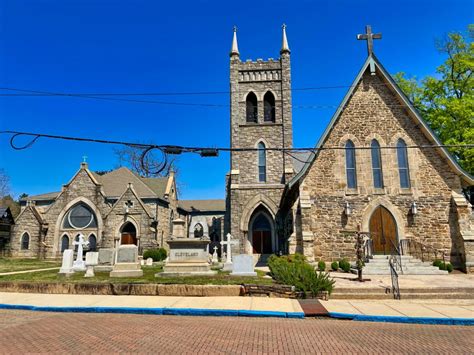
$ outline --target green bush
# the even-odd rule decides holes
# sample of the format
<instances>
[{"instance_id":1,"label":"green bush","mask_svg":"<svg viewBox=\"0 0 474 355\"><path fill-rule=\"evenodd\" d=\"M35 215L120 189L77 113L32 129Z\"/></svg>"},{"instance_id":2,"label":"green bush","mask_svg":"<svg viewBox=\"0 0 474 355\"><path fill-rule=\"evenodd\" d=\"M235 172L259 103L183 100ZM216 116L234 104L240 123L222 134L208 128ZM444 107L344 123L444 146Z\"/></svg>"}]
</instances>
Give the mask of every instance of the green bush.
<instances>
[{"instance_id":1,"label":"green bush","mask_svg":"<svg viewBox=\"0 0 474 355\"><path fill-rule=\"evenodd\" d=\"M325 271L326 269L326 263L323 261L319 261L318 264L318 270L321 271Z\"/></svg>"},{"instance_id":2,"label":"green bush","mask_svg":"<svg viewBox=\"0 0 474 355\"><path fill-rule=\"evenodd\" d=\"M439 266L439 269L442 270L447 270L447 265L445 264L447 263L441 262Z\"/></svg>"},{"instance_id":3,"label":"green bush","mask_svg":"<svg viewBox=\"0 0 474 355\"><path fill-rule=\"evenodd\" d=\"M162 248L158 248L160 249L152 249L146 250L143 254L143 259L145 259L152 258L154 262L161 261L165 260L167 256L167 252L166 249Z\"/></svg>"},{"instance_id":4,"label":"green bush","mask_svg":"<svg viewBox=\"0 0 474 355\"><path fill-rule=\"evenodd\" d=\"M451 263L447 263L446 265L446 269L450 274L453 270L453 265Z\"/></svg>"},{"instance_id":5,"label":"green bush","mask_svg":"<svg viewBox=\"0 0 474 355\"><path fill-rule=\"evenodd\" d=\"M278 283L295 286L296 290L304 293L305 297L309 293L316 294L321 291L327 291L331 293L333 289L335 281L329 278L328 274L324 272L319 272L315 271L313 266L306 261L303 255L296 254L293 255L277 257L276 255L272 255L268 260L268 264L272 276Z\"/></svg>"},{"instance_id":6,"label":"green bush","mask_svg":"<svg viewBox=\"0 0 474 355\"><path fill-rule=\"evenodd\" d=\"M339 265L338 261L333 261L331 264L331 268L333 271L337 271L339 269Z\"/></svg>"},{"instance_id":7,"label":"green bush","mask_svg":"<svg viewBox=\"0 0 474 355\"><path fill-rule=\"evenodd\" d=\"M349 261L348 263L347 259L341 259L339 262L339 267L345 272L349 272L351 267Z\"/></svg>"},{"instance_id":8,"label":"green bush","mask_svg":"<svg viewBox=\"0 0 474 355\"><path fill-rule=\"evenodd\" d=\"M442 260L436 260L433 262L433 266L437 267L439 268L442 263Z\"/></svg>"}]
</instances>

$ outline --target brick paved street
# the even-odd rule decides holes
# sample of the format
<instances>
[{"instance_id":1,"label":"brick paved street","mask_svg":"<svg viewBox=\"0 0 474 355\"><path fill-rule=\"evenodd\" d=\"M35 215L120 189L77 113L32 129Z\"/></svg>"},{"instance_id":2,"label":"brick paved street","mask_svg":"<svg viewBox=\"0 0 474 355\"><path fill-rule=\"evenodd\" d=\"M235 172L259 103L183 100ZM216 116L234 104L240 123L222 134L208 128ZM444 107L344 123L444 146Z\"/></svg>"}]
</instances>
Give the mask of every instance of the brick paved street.
<instances>
[{"instance_id":1,"label":"brick paved street","mask_svg":"<svg viewBox=\"0 0 474 355\"><path fill-rule=\"evenodd\" d=\"M171 353L273 353L277 352L294 353L309 353L322 352L326 353L359 352L387 353L391 352L434 353L468 353L474 349L474 328L465 326L412 325L403 324L367 323L327 319L297 319L165 316L144 315L57 313L7 310L0 310L0 352L4 353L49 352L148 352Z\"/></svg>"}]
</instances>

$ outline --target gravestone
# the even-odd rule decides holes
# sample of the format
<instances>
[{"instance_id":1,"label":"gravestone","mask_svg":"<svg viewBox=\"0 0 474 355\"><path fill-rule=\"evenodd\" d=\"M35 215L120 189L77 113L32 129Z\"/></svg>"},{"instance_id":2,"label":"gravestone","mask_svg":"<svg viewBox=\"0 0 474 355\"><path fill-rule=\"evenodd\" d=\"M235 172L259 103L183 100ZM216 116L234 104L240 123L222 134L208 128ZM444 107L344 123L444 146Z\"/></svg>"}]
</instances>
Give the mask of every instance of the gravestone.
<instances>
[{"instance_id":1,"label":"gravestone","mask_svg":"<svg viewBox=\"0 0 474 355\"><path fill-rule=\"evenodd\" d=\"M227 240L223 241L220 242L221 245L226 246L226 257L225 262L223 267L223 271L232 271L233 267L232 260L232 251L231 249L232 245L237 245L239 244L238 240L232 240L232 236L229 232L226 236Z\"/></svg>"},{"instance_id":2,"label":"gravestone","mask_svg":"<svg viewBox=\"0 0 474 355\"><path fill-rule=\"evenodd\" d=\"M212 257L212 263L218 263L217 247L215 245L214 247L214 251Z\"/></svg>"},{"instance_id":3,"label":"gravestone","mask_svg":"<svg viewBox=\"0 0 474 355\"><path fill-rule=\"evenodd\" d=\"M110 277L139 277L143 276L143 271L138 260L138 250L137 246L133 245L122 245L118 247L116 262L113 269L110 273Z\"/></svg>"},{"instance_id":4,"label":"gravestone","mask_svg":"<svg viewBox=\"0 0 474 355\"><path fill-rule=\"evenodd\" d=\"M78 247L76 258L76 259L73 264L73 267L74 271L84 271L86 270L85 263L83 259L83 248L84 246L88 246L89 242L84 240L84 235L79 233L78 237L78 241L73 240L73 245L77 245Z\"/></svg>"},{"instance_id":5,"label":"gravestone","mask_svg":"<svg viewBox=\"0 0 474 355\"><path fill-rule=\"evenodd\" d=\"M98 252L90 252L86 253L86 258L85 262L86 268L87 269L85 274L84 277L93 277L95 276L94 271L94 266L98 264Z\"/></svg>"},{"instance_id":6,"label":"gravestone","mask_svg":"<svg viewBox=\"0 0 474 355\"><path fill-rule=\"evenodd\" d=\"M234 276L257 276L257 274L254 270L254 268L253 255L245 254L238 254L240 255L235 255L233 259L233 270L231 274L229 275Z\"/></svg>"},{"instance_id":7,"label":"gravestone","mask_svg":"<svg viewBox=\"0 0 474 355\"><path fill-rule=\"evenodd\" d=\"M98 254L98 265L94 266L94 271L97 272L109 272L113 270L113 267L115 259L115 250L112 248L100 248Z\"/></svg>"},{"instance_id":8,"label":"gravestone","mask_svg":"<svg viewBox=\"0 0 474 355\"><path fill-rule=\"evenodd\" d=\"M147 258L146 261L146 265L149 266L153 266L153 259L151 258Z\"/></svg>"},{"instance_id":9,"label":"gravestone","mask_svg":"<svg viewBox=\"0 0 474 355\"><path fill-rule=\"evenodd\" d=\"M74 250L70 249L67 249L63 251L62 265L59 271L59 275L65 276L69 276L73 274L74 272L73 268L74 258Z\"/></svg>"}]
</instances>

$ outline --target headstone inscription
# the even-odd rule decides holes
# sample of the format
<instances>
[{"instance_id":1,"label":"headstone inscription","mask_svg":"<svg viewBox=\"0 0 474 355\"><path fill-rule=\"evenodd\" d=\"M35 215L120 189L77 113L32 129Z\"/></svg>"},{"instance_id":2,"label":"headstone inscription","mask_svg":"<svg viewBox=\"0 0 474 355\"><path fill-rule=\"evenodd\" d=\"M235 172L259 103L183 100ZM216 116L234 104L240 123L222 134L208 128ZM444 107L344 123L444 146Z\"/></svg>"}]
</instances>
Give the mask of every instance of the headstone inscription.
<instances>
[{"instance_id":1,"label":"headstone inscription","mask_svg":"<svg viewBox=\"0 0 474 355\"><path fill-rule=\"evenodd\" d=\"M122 245L118 248L116 262L113 269L110 273L110 277L139 277L143 276L143 271L138 260L138 250L137 246L133 245Z\"/></svg>"},{"instance_id":2,"label":"headstone inscription","mask_svg":"<svg viewBox=\"0 0 474 355\"><path fill-rule=\"evenodd\" d=\"M97 272L108 272L112 271L115 259L115 250L112 248L101 248L98 252L98 265L94 266L94 271Z\"/></svg>"}]
</instances>

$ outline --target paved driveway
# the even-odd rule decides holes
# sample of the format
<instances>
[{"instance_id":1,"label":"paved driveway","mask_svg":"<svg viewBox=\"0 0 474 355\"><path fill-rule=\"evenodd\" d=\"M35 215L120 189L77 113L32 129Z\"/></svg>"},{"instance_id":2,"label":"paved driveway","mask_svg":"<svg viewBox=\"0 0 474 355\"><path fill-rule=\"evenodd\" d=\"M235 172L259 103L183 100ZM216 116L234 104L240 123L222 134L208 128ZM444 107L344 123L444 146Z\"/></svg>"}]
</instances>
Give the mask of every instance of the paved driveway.
<instances>
[{"instance_id":1,"label":"paved driveway","mask_svg":"<svg viewBox=\"0 0 474 355\"><path fill-rule=\"evenodd\" d=\"M474 349L474 327L407 324L369 323L327 319L303 319L211 317L166 316L119 314L102 314L58 313L6 310L0 310L0 352L4 353L49 352L149 352L169 354L186 353L274 353L278 352L291 353L352 353L356 352L389 353L468 353Z\"/></svg>"}]
</instances>

